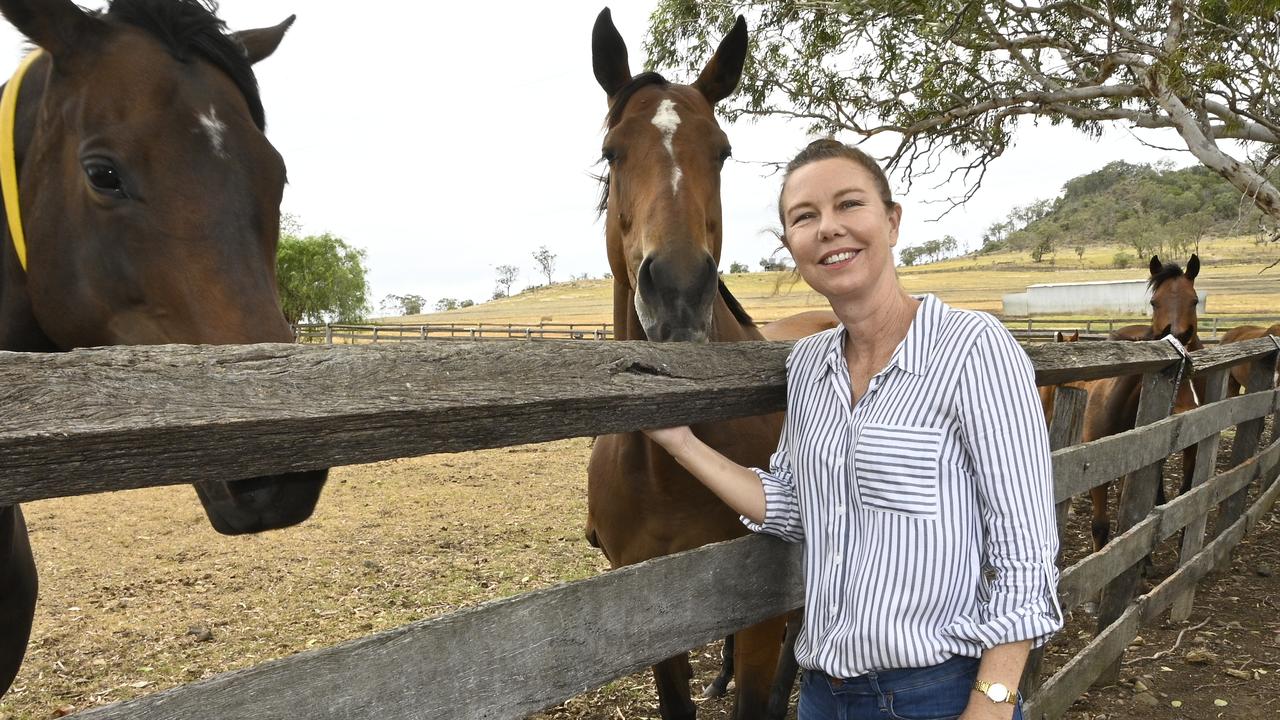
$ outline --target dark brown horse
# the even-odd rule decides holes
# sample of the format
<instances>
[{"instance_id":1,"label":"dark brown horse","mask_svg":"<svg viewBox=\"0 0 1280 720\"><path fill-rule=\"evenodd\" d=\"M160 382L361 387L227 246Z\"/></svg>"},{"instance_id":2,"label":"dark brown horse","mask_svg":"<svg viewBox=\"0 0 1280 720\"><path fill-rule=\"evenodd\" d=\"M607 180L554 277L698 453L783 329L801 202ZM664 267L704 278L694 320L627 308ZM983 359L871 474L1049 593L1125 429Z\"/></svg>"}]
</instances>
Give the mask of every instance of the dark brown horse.
<instances>
[{"instance_id":1,"label":"dark brown horse","mask_svg":"<svg viewBox=\"0 0 1280 720\"><path fill-rule=\"evenodd\" d=\"M607 252L614 279L614 337L626 340L719 342L802 336L833 325L832 313L811 313L760 332L717 276L722 238L720 171L730 152L729 140L716 121L713 106L736 89L747 51L746 22L740 18L692 85L673 84L652 72L632 77L625 45L606 8L597 19L592 38L594 74L610 100L602 155L609 165L602 210L606 213ZM735 514L640 431L597 437L588 468L588 538L617 567L743 535L746 531ZM784 632L782 617L736 633L732 648L737 691L734 718L764 718ZM735 461L750 466L766 466L781 429L780 414L695 426L694 433ZM667 720L695 718L695 708L690 696L691 670L686 653L654 666L661 716Z\"/></svg>"},{"instance_id":2,"label":"dark brown horse","mask_svg":"<svg viewBox=\"0 0 1280 720\"><path fill-rule=\"evenodd\" d=\"M42 50L20 85L13 142L16 158L20 228L26 242L17 242L7 215L0 250L0 350L44 352L116 344L292 342L292 332L280 309L274 269L285 167L264 133L264 117L251 64L273 53L293 19L271 28L227 34L224 25L198 0L115 0L105 14L86 14L69 0L0 0L0 12ZM309 517L318 499L327 472L319 471L228 482L201 482L195 489L214 528L227 535L291 526ZM38 580L20 507L0 507L0 694L9 687L21 662L32 621Z\"/></svg>"},{"instance_id":3,"label":"dark brown horse","mask_svg":"<svg viewBox=\"0 0 1280 720\"><path fill-rule=\"evenodd\" d=\"M1198 295L1193 285L1200 268L1199 256L1192 254L1184 271L1177 263L1162 264L1157 255L1151 258L1148 286L1151 290L1152 320L1150 325L1130 325L1115 330L1109 336L1111 340L1146 341L1173 335L1189 352L1203 348L1198 335ZM1086 384L1089 393L1086 408L1083 442L1088 442L1130 430L1135 426L1142 381L1140 374L1098 380ZM1110 482L1095 487L1090 491L1092 510L1092 534L1095 551L1100 549L1110 540L1108 493ZM1203 384L1184 380L1179 386L1173 411L1177 413L1196 408L1204 391ZM1189 489L1195 463L1195 445L1183 451L1183 472L1182 493ZM1158 489L1157 502L1163 504L1165 497L1162 483Z\"/></svg>"},{"instance_id":4,"label":"dark brown horse","mask_svg":"<svg viewBox=\"0 0 1280 720\"><path fill-rule=\"evenodd\" d=\"M1267 336L1273 336L1280 337L1280 322L1266 328L1250 325L1239 326L1224 332L1220 341L1223 344L1256 339ZM1233 397L1239 394L1240 390L1247 385L1247 381L1249 370L1248 364L1242 364L1232 367L1228 382L1227 397ZM1273 380L1273 385L1280 386L1280 364L1278 362Z\"/></svg>"}]
</instances>

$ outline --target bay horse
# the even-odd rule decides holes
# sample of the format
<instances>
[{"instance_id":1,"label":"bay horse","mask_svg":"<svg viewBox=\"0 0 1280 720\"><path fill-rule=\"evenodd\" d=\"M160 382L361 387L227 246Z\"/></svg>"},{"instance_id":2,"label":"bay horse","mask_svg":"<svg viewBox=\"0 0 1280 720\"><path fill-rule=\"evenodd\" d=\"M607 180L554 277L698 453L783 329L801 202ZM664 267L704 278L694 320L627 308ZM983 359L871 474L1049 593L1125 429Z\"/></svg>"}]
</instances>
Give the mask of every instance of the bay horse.
<instances>
[{"instance_id":1,"label":"bay horse","mask_svg":"<svg viewBox=\"0 0 1280 720\"><path fill-rule=\"evenodd\" d=\"M1060 385L1047 385L1037 387L1046 424L1047 428L1052 422L1055 403L1056 391ZM1079 341L1079 331L1077 330L1068 335L1060 331L1055 331L1054 343L1074 343ZM1082 385L1070 383L1065 383L1066 386L1081 387Z\"/></svg>"},{"instance_id":2,"label":"bay horse","mask_svg":"<svg viewBox=\"0 0 1280 720\"><path fill-rule=\"evenodd\" d=\"M1251 325L1238 326L1223 333L1220 342L1223 344L1261 338L1267 336L1275 336L1280 337L1280 323L1276 323L1267 328ZM1228 381L1227 397L1233 397L1239 394L1242 388L1246 386L1249 372L1249 364L1240 364L1232 367ZM1273 381L1273 385L1280 386L1280 362L1278 362Z\"/></svg>"},{"instance_id":3,"label":"bay horse","mask_svg":"<svg viewBox=\"0 0 1280 720\"><path fill-rule=\"evenodd\" d=\"M1189 352L1203 348L1198 335L1198 296L1193 283L1201 268L1197 254L1191 254L1185 271L1175 263L1163 264L1155 254L1150 260L1148 286L1151 291L1152 320L1149 325L1132 325L1119 328L1109 334L1110 340L1147 341L1173 335ZM1135 426L1142 382L1142 375L1129 375L1087 382L1088 398L1086 404L1083 443L1131 430ZM1095 551L1100 550L1110 539L1110 526L1108 508L1109 482L1090 489L1092 512L1091 532ZM1173 412L1178 414L1199 406L1199 398L1204 396L1203 381L1195 382L1184 379L1177 390ZM1189 490L1195 465L1196 447L1192 445L1183 451L1183 477L1181 492ZM1157 505L1166 501L1162 482L1157 489Z\"/></svg>"},{"instance_id":4,"label":"bay horse","mask_svg":"<svg viewBox=\"0 0 1280 720\"><path fill-rule=\"evenodd\" d=\"M22 80L10 80L16 104L11 142L18 194L5 182L5 218L0 250L0 350L50 353L88 346L176 343L220 344L293 341L292 331L281 312L275 276L275 258L285 171L283 160L264 135L264 114L251 64L273 54L294 18L272 27L233 33L200 0L115 0L104 13L87 13L68 0L0 0L0 13L38 47ZM226 534L250 533L293 525L311 516L328 472L322 470L227 482L197 482L195 490L215 531ZM37 590L36 569L21 510L13 505L0 508L0 695L9 688L20 666L31 628Z\"/></svg>"},{"instance_id":5,"label":"bay horse","mask_svg":"<svg viewBox=\"0 0 1280 720\"><path fill-rule=\"evenodd\" d=\"M760 331L718 277L722 238L720 172L731 151L728 138L715 119L713 107L736 90L747 52L747 23L740 17L692 85L675 84L652 72L632 76L624 43L606 7L597 18L592 35L593 73L609 99L601 157L608 163L600 209L605 216L607 255L613 273L614 338L624 340L715 342L795 338L834 326L834 313L813 312ZM737 515L640 431L596 437L589 463L587 536L615 568L747 534ZM731 644L736 690L734 717L740 720L764 719L784 637L785 618L776 618L736 633ZM693 426L696 435L738 463L766 468L781 429L781 413ZM687 652L653 666L663 720L690 720L697 715L690 694L691 669Z\"/></svg>"}]
</instances>

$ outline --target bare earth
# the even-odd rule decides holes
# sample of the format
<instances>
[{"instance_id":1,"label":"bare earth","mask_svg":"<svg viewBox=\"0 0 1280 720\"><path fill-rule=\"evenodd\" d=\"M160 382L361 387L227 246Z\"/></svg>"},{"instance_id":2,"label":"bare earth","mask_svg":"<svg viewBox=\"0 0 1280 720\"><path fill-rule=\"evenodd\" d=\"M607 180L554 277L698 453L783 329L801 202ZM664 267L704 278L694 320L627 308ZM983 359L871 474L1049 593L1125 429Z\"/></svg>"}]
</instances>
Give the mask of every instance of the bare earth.
<instances>
[{"instance_id":1,"label":"bare earth","mask_svg":"<svg viewBox=\"0 0 1280 720\"><path fill-rule=\"evenodd\" d=\"M0 718L43 719L144 694L317 646L326 646L499 597L591 575L607 569L600 555L582 537L588 440L578 439L531 446L402 460L335 470L315 517L300 527L259 536L227 538L212 532L190 487L173 487L40 502L26 506L42 580L39 611L27 662L14 688L0 703ZM1202 624L1173 647L1182 626L1152 627L1127 657L1167 655L1125 666L1127 684L1095 690L1073 708L1070 719L1276 718L1280 709L1280 517L1273 513L1236 554L1235 563L1200 592L1190 625ZM620 680L539 717L610 720L657 717L655 695L646 673ZM1060 665L1060 650L1078 648L1091 620L1077 611L1046 662ZM715 646L696 656L697 684L707 683L717 671ZM702 704L701 718L728 718L728 701L709 701ZM1085 547L1082 504L1071 542ZM1157 574L1171 569L1167 554L1157 557ZM1133 679L1150 688L1149 698L1138 698ZM1193 650L1209 651L1202 665L1186 655Z\"/></svg>"}]
</instances>

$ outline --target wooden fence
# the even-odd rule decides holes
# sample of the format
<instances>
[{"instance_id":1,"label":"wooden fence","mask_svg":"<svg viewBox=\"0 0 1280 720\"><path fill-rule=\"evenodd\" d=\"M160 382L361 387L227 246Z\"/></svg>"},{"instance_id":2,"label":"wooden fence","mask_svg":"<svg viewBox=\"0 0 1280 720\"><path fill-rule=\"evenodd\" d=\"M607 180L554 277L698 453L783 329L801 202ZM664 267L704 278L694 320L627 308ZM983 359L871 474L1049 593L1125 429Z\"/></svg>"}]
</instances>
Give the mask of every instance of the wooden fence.
<instances>
[{"instance_id":1,"label":"wooden fence","mask_svg":"<svg viewBox=\"0 0 1280 720\"><path fill-rule=\"evenodd\" d=\"M384 323L358 324L304 324L295 327L295 336L300 343L355 344L440 339L488 340L497 339L578 339L599 340L612 339L613 323L544 323L533 325L506 323L485 323L463 324L452 323L418 324ZM1143 318L1019 318L1007 317L1002 320L1019 340L1030 342L1047 342L1053 340L1055 331L1080 332L1082 339L1104 340L1114 328L1144 322ZM1243 324L1269 326L1278 320L1275 316L1236 316L1232 317L1205 317L1200 319L1201 339L1205 344L1215 344L1223 331Z\"/></svg>"},{"instance_id":2,"label":"wooden fence","mask_svg":"<svg viewBox=\"0 0 1280 720\"><path fill-rule=\"evenodd\" d=\"M47 355L0 352L0 477L0 503L310 469L431 453L478 449L777 411L784 405L786 343L672 344L549 341L545 343L420 343L337 348L305 345L111 348ZM86 720L181 718L522 718L664 658L802 604L799 547L755 535L534 592L83 713ZM1138 628L1171 608L1184 617L1196 582L1222 561L1280 494L1280 441L1258 451L1263 420L1280 410L1280 392L1271 386L1278 344L1265 339L1202 350L1187 360L1167 342L1046 344L1029 348L1041 384L1143 373L1142 427L1122 435L1072 447L1083 404L1078 390L1062 389L1052 429L1057 502L1127 473L1119 538L1064 571L1060 589L1064 611L1103 591L1103 624L1096 638L1033 692L1027 717L1057 718L1089 685L1115 667ZM1253 365L1250 393L1169 418L1173 392L1184 368L1208 376L1213 398L1222 397L1227 366L1243 360ZM1151 510L1160 465L1168 455L1194 443L1201 449L1192 492ZM1137 563L1159 542L1186 528L1181 567L1151 592L1134 599ZM1212 476L1219 435L1234 425L1233 470ZM1218 520L1208 536L1201 532L1213 510Z\"/></svg>"}]
</instances>

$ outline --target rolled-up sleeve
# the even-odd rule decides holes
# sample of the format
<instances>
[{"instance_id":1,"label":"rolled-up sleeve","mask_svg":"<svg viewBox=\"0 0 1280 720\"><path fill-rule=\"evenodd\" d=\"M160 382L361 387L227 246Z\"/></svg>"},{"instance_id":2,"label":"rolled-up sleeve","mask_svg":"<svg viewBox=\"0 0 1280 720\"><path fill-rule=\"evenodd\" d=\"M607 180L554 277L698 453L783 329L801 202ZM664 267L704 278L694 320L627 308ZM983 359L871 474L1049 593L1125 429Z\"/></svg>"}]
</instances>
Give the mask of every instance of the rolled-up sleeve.
<instances>
[{"instance_id":1,"label":"rolled-up sleeve","mask_svg":"<svg viewBox=\"0 0 1280 720\"><path fill-rule=\"evenodd\" d=\"M751 468L761 479L765 497L765 515L762 523L756 523L741 515L741 522L751 531L773 535L791 542L801 542L805 539L789 446L790 428L794 418L789 410L785 416L777 447L770 459L769 470ZM791 375L794 352L786 360L788 379L788 408L792 407L791 397Z\"/></svg>"},{"instance_id":2,"label":"rolled-up sleeve","mask_svg":"<svg viewBox=\"0 0 1280 720\"><path fill-rule=\"evenodd\" d=\"M1059 544L1053 502L1053 476L1046 428L1034 381L1034 370L1027 355L1004 327L993 321L987 325L962 369L958 408L966 451L972 461L984 534L982 560L984 567L992 571L992 581L982 594L985 600L982 615L960 631L985 647L1026 640L1040 646L1063 625L1057 594L1058 571L1055 562Z\"/></svg>"}]
</instances>

